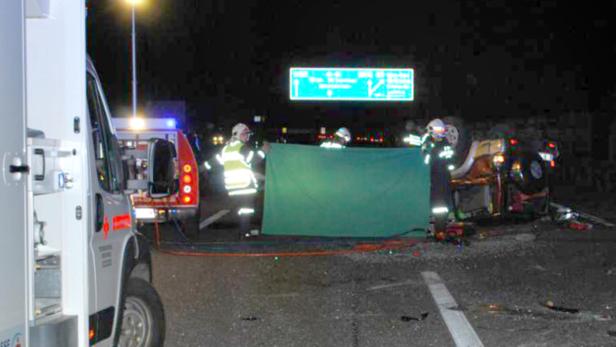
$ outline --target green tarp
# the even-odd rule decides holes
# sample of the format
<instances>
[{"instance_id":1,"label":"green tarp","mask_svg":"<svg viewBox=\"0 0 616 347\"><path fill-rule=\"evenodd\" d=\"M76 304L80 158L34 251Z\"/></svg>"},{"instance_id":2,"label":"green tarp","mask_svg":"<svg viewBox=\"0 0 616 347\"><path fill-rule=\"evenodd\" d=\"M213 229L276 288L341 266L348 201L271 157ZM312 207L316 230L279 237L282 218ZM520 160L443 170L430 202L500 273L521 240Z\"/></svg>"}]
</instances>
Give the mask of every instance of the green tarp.
<instances>
[{"instance_id":1,"label":"green tarp","mask_svg":"<svg viewBox=\"0 0 616 347\"><path fill-rule=\"evenodd\" d=\"M340 237L362 237L425 236L425 230L429 222L429 194L430 187L429 168L423 162L419 149L403 148L388 149L372 148L355 148L333 149L302 145L272 144L267 158L264 211L262 233L268 235L290 235Z\"/></svg>"}]
</instances>

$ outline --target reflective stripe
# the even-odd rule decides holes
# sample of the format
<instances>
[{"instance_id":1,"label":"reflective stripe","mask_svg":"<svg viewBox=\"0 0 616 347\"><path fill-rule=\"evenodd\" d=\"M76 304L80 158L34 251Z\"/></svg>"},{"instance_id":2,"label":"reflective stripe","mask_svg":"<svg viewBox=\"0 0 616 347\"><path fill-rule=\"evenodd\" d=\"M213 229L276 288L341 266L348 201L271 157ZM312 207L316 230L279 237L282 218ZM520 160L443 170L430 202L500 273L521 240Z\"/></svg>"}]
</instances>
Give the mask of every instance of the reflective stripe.
<instances>
[{"instance_id":1,"label":"reflective stripe","mask_svg":"<svg viewBox=\"0 0 616 347\"><path fill-rule=\"evenodd\" d=\"M265 152L261 150L260 149L257 153L263 160L265 157Z\"/></svg>"},{"instance_id":2,"label":"reflective stripe","mask_svg":"<svg viewBox=\"0 0 616 347\"><path fill-rule=\"evenodd\" d=\"M256 187L256 180L251 170L245 169L238 169L240 170L226 171L225 170L224 177L225 186L227 190L241 189L249 187L253 183Z\"/></svg>"},{"instance_id":3,"label":"reflective stripe","mask_svg":"<svg viewBox=\"0 0 616 347\"><path fill-rule=\"evenodd\" d=\"M255 210L252 208L240 208L238 211L238 215L247 215L254 214Z\"/></svg>"},{"instance_id":4,"label":"reflective stripe","mask_svg":"<svg viewBox=\"0 0 616 347\"><path fill-rule=\"evenodd\" d=\"M224 172L224 176L225 178L234 179L241 179L246 177L250 177L252 173L252 170L243 168L244 169L240 169L230 170Z\"/></svg>"},{"instance_id":5,"label":"reflective stripe","mask_svg":"<svg viewBox=\"0 0 616 347\"><path fill-rule=\"evenodd\" d=\"M554 156L552 154L543 152L539 152L540 157L545 161L551 162L550 161L554 160Z\"/></svg>"},{"instance_id":6,"label":"reflective stripe","mask_svg":"<svg viewBox=\"0 0 616 347\"><path fill-rule=\"evenodd\" d=\"M453 171L455 168L455 166L453 165L449 165L448 168L449 171Z\"/></svg>"},{"instance_id":7,"label":"reflective stripe","mask_svg":"<svg viewBox=\"0 0 616 347\"><path fill-rule=\"evenodd\" d=\"M445 214L449 212L448 208L446 207L436 207L432 209L432 213L435 214Z\"/></svg>"},{"instance_id":8,"label":"reflective stripe","mask_svg":"<svg viewBox=\"0 0 616 347\"><path fill-rule=\"evenodd\" d=\"M244 161L244 157L238 152L223 152L222 157L223 164L224 163L230 161Z\"/></svg>"},{"instance_id":9,"label":"reflective stripe","mask_svg":"<svg viewBox=\"0 0 616 347\"><path fill-rule=\"evenodd\" d=\"M224 163L220 154L218 154L217 153L216 158L220 165L224 165Z\"/></svg>"},{"instance_id":10,"label":"reflective stripe","mask_svg":"<svg viewBox=\"0 0 616 347\"><path fill-rule=\"evenodd\" d=\"M420 146L422 143L422 141L420 137L416 135L411 135L413 134L409 135L403 139L403 142L407 143L411 145Z\"/></svg>"},{"instance_id":11,"label":"reflective stripe","mask_svg":"<svg viewBox=\"0 0 616 347\"><path fill-rule=\"evenodd\" d=\"M322 143L320 147L325 148L330 148L339 149L344 148L344 146L338 143L327 141L329 142L326 142Z\"/></svg>"},{"instance_id":12,"label":"reflective stripe","mask_svg":"<svg viewBox=\"0 0 616 347\"><path fill-rule=\"evenodd\" d=\"M439 153L438 157L440 158L444 158L448 159L452 157L454 153L452 149L448 147L446 147Z\"/></svg>"},{"instance_id":13,"label":"reflective stripe","mask_svg":"<svg viewBox=\"0 0 616 347\"><path fill-rule=\"evenodd\" d=\"M251 162L254 156L254 151L250 151L246 159L247 164L248 163L252 163Z\"/></svg>"},{"instance_id":14,"label":"reflective stripe","mask_svg":"<svg viewBox=\"0 0 616 347\"><path fill-rule=\"evenodd\" d=\"M209 161L205 161L204 164L204 166L208 171L212 169L211 165L207 162Z\"/></svg>"},{"instance_id":15,"label":"reflective stripe","mask_svg":"<svg viewBox=\"0 0 616 347\"><path fill-rule=\"evenodd\" d=\"M258 191L254 188L251 188L247 189L243 189L231 191L229 193L230 196L243 195L247 195L254 194Z\"/></svg>"},{"instance_id":16,"label":"reflective stripe","mask_svg":"<svg viewBox=\"0 0 616 347\"><path fill-rule=\"evenodd\" d=\"M427 154L424 161L425 164L428 165L430 161L430 154Z\"/></svg>"}]
</instances>

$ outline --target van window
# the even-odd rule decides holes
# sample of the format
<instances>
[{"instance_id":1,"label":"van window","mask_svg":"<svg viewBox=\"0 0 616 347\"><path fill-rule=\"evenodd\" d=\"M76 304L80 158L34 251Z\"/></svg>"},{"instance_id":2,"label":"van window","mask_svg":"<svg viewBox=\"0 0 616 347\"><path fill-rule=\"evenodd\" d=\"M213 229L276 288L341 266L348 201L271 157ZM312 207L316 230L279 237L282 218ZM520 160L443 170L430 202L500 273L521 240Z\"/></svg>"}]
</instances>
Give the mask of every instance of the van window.
<instances>
[{"instance_id":1,"label":"van window","mask_svg":"<svg viewBox=\"0 0 616 347\"><path fill-rule=\"evenodd\" d=\"M87 96L89 116L91 125L95 159L98 179L101 188L109 192L116 192L121 190L120 181L121 175L117 170L117 166L112 163L116 162L120 162L121 159L117 150L117 146L113 146L113 142L114 138L107 120L103 101L98 90L96 79L89 73L87 75Z\"/></svg>"}]
</instances>

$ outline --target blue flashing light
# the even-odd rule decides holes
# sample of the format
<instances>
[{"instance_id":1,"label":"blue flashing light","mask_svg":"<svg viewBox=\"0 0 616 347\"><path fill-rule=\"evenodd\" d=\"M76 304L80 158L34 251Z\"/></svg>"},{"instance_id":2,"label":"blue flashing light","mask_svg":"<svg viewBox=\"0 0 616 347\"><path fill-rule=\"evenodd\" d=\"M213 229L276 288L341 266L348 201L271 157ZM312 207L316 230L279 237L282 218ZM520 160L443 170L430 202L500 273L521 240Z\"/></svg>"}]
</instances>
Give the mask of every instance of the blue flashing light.
<instances>
[{"instance_id":1,"label":"blue flashing light","mask_svg":"<svg viewBox=\"0 0 616 347\"><path fill-rule=\"evenodd\" d=\"M175 129L176 127L176 120L174 119L167 119L165 123L166 127L171 129Z\"/></svg>"}]
</instances>

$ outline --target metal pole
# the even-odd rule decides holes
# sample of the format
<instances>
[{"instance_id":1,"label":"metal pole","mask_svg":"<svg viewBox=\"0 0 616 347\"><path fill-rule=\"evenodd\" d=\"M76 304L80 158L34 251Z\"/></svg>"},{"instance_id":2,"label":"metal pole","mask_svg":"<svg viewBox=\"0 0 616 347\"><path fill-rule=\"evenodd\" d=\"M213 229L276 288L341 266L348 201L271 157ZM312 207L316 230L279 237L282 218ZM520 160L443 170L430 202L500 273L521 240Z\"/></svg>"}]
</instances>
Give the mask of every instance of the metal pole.
<instances>
[{"instance_id":1,"label":"metal pole","mask_svg":"<svg viewBox=\"0 0 616 347\"><path fill-rule=\"evenodd\" d=\"M135 8L135 4L132 7L132 109L133 117L137 117L137 82L136 61L136 43Z\"/></svg>"}]
</instances>

